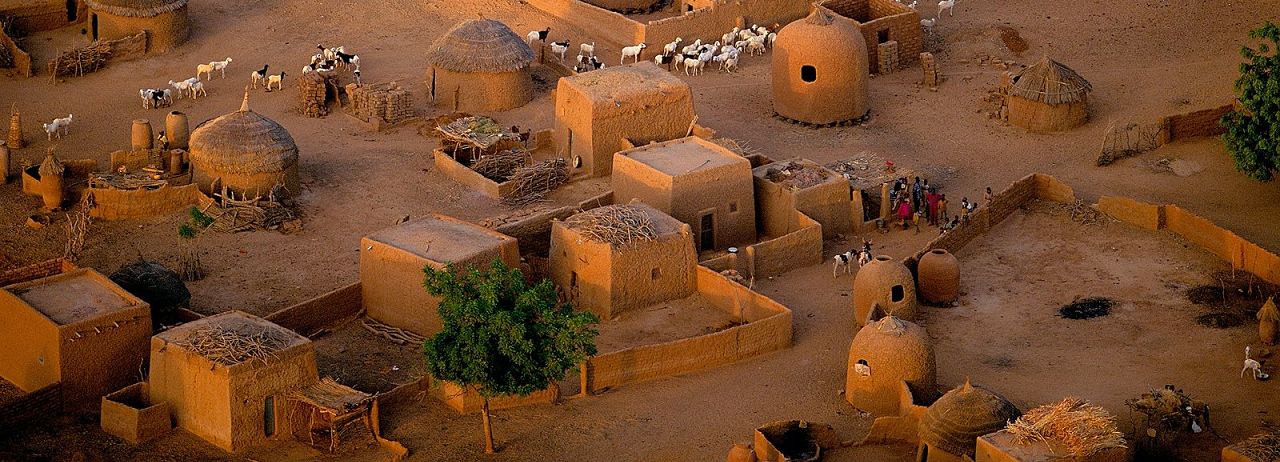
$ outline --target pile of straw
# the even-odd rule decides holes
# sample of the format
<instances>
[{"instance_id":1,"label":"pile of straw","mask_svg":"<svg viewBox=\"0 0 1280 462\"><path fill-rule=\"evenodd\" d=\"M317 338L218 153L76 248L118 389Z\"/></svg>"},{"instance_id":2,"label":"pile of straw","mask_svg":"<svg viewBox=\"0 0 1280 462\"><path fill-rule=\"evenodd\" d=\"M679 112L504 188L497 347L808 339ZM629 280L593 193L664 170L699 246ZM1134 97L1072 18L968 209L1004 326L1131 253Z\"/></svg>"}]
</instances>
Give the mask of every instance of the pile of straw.
<instances>
[{"instance_id":1,"label":"pile of straw","mask_svg":"<svg viewBox=\"0 0 1280 462\"><path fill-rule=\"evenodd\" d=\"M1192 421L1205 421L1201 418L1206 415L1208 411L1204 403L1195 401L1180 390L1174 390L1171 385L1166 388L1145 393L1137 398L1126 400L1126 405L1134 411L1141 413L1146 417L1146 426L1151 427L1156 427L1179 431L1190 431Z\"/></svg>"},{"instance_id":2,"label":"pile of straw","mask_svg":"<svg viewBox=\"0 0 1280 462\"><path fill-rule=\"evenodd\" d=\"M1087 457L1103 449L1126 446L1123 434L1117 430L1116 419L1100 406L1090 404L1077 398L1068 398L1057 403L1041 406L1029 411L1008 426L1006 430L1013 436L1018 444L1027 445L1042 441L1050 446L1064 448L1070 456L1080 458Z\"/></svg>"},{"instance_id":3,"label":"pile of straw","mask_svg":"<svg viewBox=\"0 0 1280 462\"><path fill-rule=\"evenodd\" d=\"M199 329L178 344L213 362L229 366L253 360L258 360L264 363L277 357L275 353L286 343L274 333L264 328L255 333L248 333L219 326Z\"/></svg>"},{"instance_id":4,"label":"pile of straw","mask_svg":"<svg viewBox=\"0 0 1280 462\"><path fill-rule=\"evenodd\" d=\"M620 247L629 245L636 242L656 240L658 234L650 215L641 207L634 205L610 205L576 214L565 220L565 225L590 239Z\"/></svg>"},{"instance_id":5,"label":"pile of straw","mask_svg":"<svg viewBox=\"0 0 1280 462\"><path fill-rule=\"evenodd\" d=\"M527 165L532 157L527 151L519 150L505 150L494 154L483 156L471 166L472 170L491 180L498 182L504 182L511 178L516 170Z\"/></svg>"},{"instance_id":6,"label":"pile of straw","mask_svg":"<svg viewBox=\"0 0 1280 462\"><path fill-rule=\"evenodd\" d=\"M49 71L54 77L71 76L82 76L100 69L104 67L112 54L111 45L100 41L96 41L92 44L63 53L57 57L48 64Z\"/></svg>"},{"instance_id":7,"label":"pile of straw","mask_svg":"<svg viewBox=\"0 0 1280 462\"><path fill-rule=\"evenodd\" d=\"M503 198L502 203L511 206L521 206L540 201L549 193L569 180L569 172L566 161L562 159L553 159L540 161L531 166L517 168L510 177L510 181L514 182L515 186L511 194Z\"/></svg>"},{"instance_id":8,"label":"pile of straw","mask_svg":"<svg viewBox=\"0 0 1280 462\"><path fill-rule=\"evenodd\" d=\"M1249 439L1231 446L1236 452L1244 456L1249 460L1257 462L1280 462L1280 433L1264 433L1254 436Z\"/></svg>"},{"instance_id":9,"label":"pile of straw","mask_svg":"<svg viewBox=\"0 0 1280 462\"><path fill-rule=\"evenodd\" d=\"M53 153L51 148L50 151L41 163L38 172L41 178L55 177L59 177L63 175L65 171L65 166Z\"/></svg>"}]
</instances>

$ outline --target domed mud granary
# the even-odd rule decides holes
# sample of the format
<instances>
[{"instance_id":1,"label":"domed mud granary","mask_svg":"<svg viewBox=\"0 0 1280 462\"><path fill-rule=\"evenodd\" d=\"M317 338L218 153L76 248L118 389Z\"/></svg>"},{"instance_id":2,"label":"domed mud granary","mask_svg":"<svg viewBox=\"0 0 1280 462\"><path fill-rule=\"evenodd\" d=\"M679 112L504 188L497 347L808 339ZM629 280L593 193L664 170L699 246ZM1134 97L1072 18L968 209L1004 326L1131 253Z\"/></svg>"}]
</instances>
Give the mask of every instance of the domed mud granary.
<instances>
[{"instance_id":1,"label":"domed mud granary","mask_svg":"<svg viewBox=\"0 0 1280 462\"><path fill-rule=\"evenodd\" d=\"M943 249L932 249L921 257L917 267L918 288L920 293L920 298L929 303L936 304L949 304L958 300L959 292L960 276L959 263L956 257Z\"/></svg>"},{"instance_id":2,"label":"domed mud granary","mask_svg":"<svg viewBox=\"0 0 1280 462\"><path fill-rule=\"evenodd\" d=\"M483 111L500 111L523 106L533 98L533 85L529 67L535 58L534 52L522 39L504 24L494 20L480 19L467 21L454 27L431 46L427 57L431 65L426 78L432 100L438 105L454 111L474 112Z\"/></svg>"},{"instance_id":3,"label":"domed mud granary","mask_svg":"<svg viewBox=\"0 0 1280 462\"><path fill-rule=\"evenodd\" d=\"M972 460L975 456L978 437L1004 429L1008 424L1019 417L1021 413L1016 407L1004 398L983 388L973 386L967 381L963 385L946 393L927 409L920 422L917 462L943 462Z\"/></svg>"},{"instance_id":4,"label":"domed mud granary","mask_svg":"<svg viewBox=\"0 0 1280 462\"><path fill-rule=\"evenodd\" d=\"M266 197L276 185L282 185L288 194L297 195L300 191L298 168L299 156L297 145L287 130L276 122L249 109L247 94L240 110L205 122L196 127L189 139L191 167L193 171L193 181L206 193L220 192L223 186L239 195Z\"/></svg>"},{"instance_id":5,"label":"domed mud granary","mask_svg":"<svg viewBox=\"0 0 1280 462\"><path fill-rule=\"evenodd\" d=\"M867 325L858 331L852 342L849 352L845 397L850 404L877 417L884 416L897 416L903 403L901 398L907 398L914 402L928 402L936 396L936 360L925 329L913 323L889 316ZM904 383L911 393L911 397L904 397L901 392Z\"/></svg>"},{"instance_id":6,"label":"domed mud granary","mask_svg":"<svg viewBox=\"0 0 1280 462\"><path fill-rule=\"evenodd\" d=\"M858 25L836 15L825 7L815 6L811 14L782 28L776 37L772 60L772 87L774 111L780 116L796 121L814 124L827 124L848 121L863 117L869 110L868 95L869 69L867 45Z\"/></svg>"},{"instance_id":7,"label":"domed mud granary","mask_svg":"<svg viewBox=\"0 0 1280 462\"><path fill-rule=\"evenodd\" d=\"M123 38L147 31L147 39L146 52L151 53L163 53L173 49L185 42L190 34L190 22L188 14L188 0L86 0L87 5L91 10L90 24L93 39L111 40Z\"/></svg>"},{"instance_id":8,"label":"domed mud granary","mask_svg":"<svg viewBox=\"0 0 1280 462\"><path fill-rule=\"evenodd\" d=\"M853 302L857 326L863 326L882 317L891 315L906 320L915 320L917 308L916 289L913 275L904 265L887 256L878 256L858 270L853 285Z\"/></svg>"},{"instance_id":9,"label":"domed mud granary","mask_svg":"<svg viewBox=\"0 0 1280 462\"><path fill-rule=\"evenodd\" d=\"M1007 90L1007 119L1010 124L1036 132L1049 132L1064 131L1083 125L1088 119L1088 95L1092 90L1091 84L1073 70L1062 64L1045 57L1040 61L1013 75Z\"/></svg>"}]
</instances>

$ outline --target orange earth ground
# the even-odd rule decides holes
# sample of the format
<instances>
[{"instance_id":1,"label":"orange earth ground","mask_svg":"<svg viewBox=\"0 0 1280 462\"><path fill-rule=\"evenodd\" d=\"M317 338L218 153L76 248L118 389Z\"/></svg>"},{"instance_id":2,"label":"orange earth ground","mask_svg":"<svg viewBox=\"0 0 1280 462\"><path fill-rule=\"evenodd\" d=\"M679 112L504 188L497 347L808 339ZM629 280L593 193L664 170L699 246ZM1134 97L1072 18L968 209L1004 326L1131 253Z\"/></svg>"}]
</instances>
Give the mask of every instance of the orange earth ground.
<instances>
[{"instance_id":1,"label":"orange earth ground","mask_svg":"<svg viewBox=\"0 0 1280 462\"><path fill-rule=\"evenodd\" d=\"M1047 172L1067 182L1087 201L1106 193L1183 206L1273 251L1280 250L1280 185L1257 183L1237 173L1216 139L1177 144L1102 169L1093 165L1106 125L1219 105L1230 99L1240 43L1263 19L1280 17L1280 3L1271 1L1091 0L1066 2L970 0L936 26L946 42L938 63L947 80L937 93L919 89L917 68L871 79L872 118L865 126L812 130L771 118L767 58L745 59L740 73L683 77L693 87L699 122L778 160L801 155L823 164L868 152L931 173L949 195L976 198L984 186L1000 188L1032 171ZM860 437L870 424L840 397L852 328L848 275L833 279L824 264L758 283L757 288L796 311L792 348L722 368L625 387L598 396L498 412L494 423L502 453L489 457L480 455L479 420L427 400L383 412L383 432L413 450L410 460L716 460L765 421L798 418L831 423L849 439ZM194 0L192 40L168 55L126 63L54 85L45 77L0 80L0 108L15 102L24 114L30 146L16 157L36 162L48 147L38 123L74 112L70 137L57 143L60 157L106 160L109 151L127 147L129 121L139 118L161 119L163 110L141 110L135 90L190 76L197 63L234 56L228 79L209 82L210 98L175 104L196 122L237 109L248 72L264 63L287 70L300 68L318 43L342 44L361 55L365 82L399 80L422 97L426 46L456 22L481 15L503 21L519 32L551 26L575 43L594 39L515 0ZM252 107L288 127L302 152L304 230L289 236L269 232L208 236L204 261L210 277L191 285L194 309L206 314L236 308L263 315L356 280L358 239L401 218L439 212L475 222L510 210L431 171L431 141L410 127L383 134L366 133L344 115L305 119L295 109L296 94L285 92L253 93ZM970 377L1025 406L1073 394L1097 400L1124 419L1118 400L1170 382L1215 405L1218 430L1228 441L1247 437L1280 411L1279 384L1231 381L1249 329L1209 331L1178 318L1164 323L1140 323L1143 337L1195 340L1163 345L1099 331L1091 348L1060 353L1052 343L1008 344L1039 325L1026 311L1060 302L1063 294L997 280L1005 275L986 271L964 281L973 306L927 311L924 322L937 342L940 380L947 387ZM1091 123L1064 135L1033 135L989 120L983 99L997 85L1000 70L976 64L986 54L1026 64L1048 54L1088 77L1094 87ZM65 418L52 425L0 436L0 460L207 460L231 457L183 432L135 448L101 433L94 419ZM177 261L175 217L94 224L81 264L109 272L140 255L171 264ZM0 265L19 265L61 255L64 239L60 225L33 231L22 224L40 205L11 182L0 188ZM412 346L387 354L363 352L366 339L342 347L321 346L322 369L373 385L395 383L399 376L377 376L416 358ZM1044 231L1063 245L1037 253L1094 272L1096 244L1124 247L1147 241L1117 223L1096 234ZM255 460L336 459L379 460L386 455L369 449L327 456L283 443L241 456ZM552 103L547 82L530 106L492 116L523 127L552 128ZM990 261L974 254L1001 235L1016 249L1019 220L1064 228L1069 225L1034 215L1016 217L959 255L967 265ZM925 243L932 233L874 235L880 252L903 258ZM830 460L911 460L911 448L881 447L837 451ZM1112 367L1127 366L1119 382L1064 380L1070 364ZM58 45L76 40L78 30L35 35L24 43L44 63ZM1031 48L1018 55L1006 49L1000 31L1014 27ZM1159 167L1161 159L1178 159L1200 171L1181 177ZM557 195L564 204L606 187L594 182ZM1221 442L1190 447L1189 460L1207 460ZM986 289L1016 288L1024 298L983 296ZM1014 368L988 364L985 358L1012 356ZM1160 260L1140 260L1129 271L1138 274ZM1212 263L1194 258L1179 263L1205 269ZM601 50L605 63L617 62L617 50ZM368 334L355 325L332 336ZM828 255L854 244L829 242Z\"/></svg>"}]
</instances>

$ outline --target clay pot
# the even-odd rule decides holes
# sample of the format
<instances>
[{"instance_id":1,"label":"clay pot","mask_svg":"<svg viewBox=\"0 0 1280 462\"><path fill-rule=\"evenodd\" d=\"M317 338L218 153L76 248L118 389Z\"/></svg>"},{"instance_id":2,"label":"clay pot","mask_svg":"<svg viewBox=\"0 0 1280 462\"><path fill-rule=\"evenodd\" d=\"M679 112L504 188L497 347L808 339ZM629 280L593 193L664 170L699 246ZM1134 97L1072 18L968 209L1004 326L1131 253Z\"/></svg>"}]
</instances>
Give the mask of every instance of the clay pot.
<instances>
[{"instance_id":1,"label":"clay pot","mask_svg":"<svg viewBox=\"0 0 1280 462\"><path fill-rule=\"evenodd\" d=\"M726 462L755 462L758 460L753 450L748 446L740 444L734 444L734 446L729 450L726 458Z\"/></svg>"},{"instance_id":2,"label":"clay pot","mask_svg":"<svg viewBox=\"0 0 1280 462\"><path fill-rule=\"evenodd\" d=\"M955 256L943 249L933 249L923 255L918 264L918 284L921 297L928 303L939 304L949 304L958 300L960 279L959 264Z\"/></svg>"},{"instance_id":3,"label":"clay pot","mask_svg":"<svg viewBox=\"0 0 1280 462\"><path fill-rule=\"evenodd\" d=\"M183 152L175 149L168 152L168 173L171 175L180 175L183 171Z\"/></svg>"},{"instance_id":4,"label":"clay pot","mask_svg":"<svg viewBox=\"0 0 1280 462\"><path fill-rule=\"evenodd\" d=\"M6 184L10 176L10 167L11 163L10 158L10 152L6 145L0 144L0 184Z\"/></svg>"},{"instance_id":5,"label":"clay pot","mask_svg":"<svg viewBox=\"0 0 1280 462\"><path fill-rule=\"evenodd\" d=\"M142 119L133 120L131 135L131 148L136 151L139 150L150 149L154 146L152 129L149 121Z\"/></svg>"},{"instance_id":6,"label":"clay pot","mask_svg":"<svg viewBox=\"0 0 1280 462\"><path fill-rule=\"evenodd\" d=\"M172 111L166 117L165 125L166 135L169 140L169 147L172 149L188 149L189 139L189 127L187 114L177 111Z\"/></svg>"}]
</instances>

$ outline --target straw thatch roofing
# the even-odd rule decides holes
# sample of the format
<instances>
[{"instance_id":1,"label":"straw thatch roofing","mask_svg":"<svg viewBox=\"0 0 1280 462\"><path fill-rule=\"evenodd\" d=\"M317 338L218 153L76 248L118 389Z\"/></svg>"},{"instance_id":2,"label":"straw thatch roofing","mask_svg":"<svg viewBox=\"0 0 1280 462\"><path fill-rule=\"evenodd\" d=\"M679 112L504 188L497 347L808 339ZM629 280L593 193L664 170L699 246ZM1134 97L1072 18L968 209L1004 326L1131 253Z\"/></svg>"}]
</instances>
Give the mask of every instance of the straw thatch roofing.
<instances>
[{"instance_id":1,"label":"straw thatch roofing","mask_svg":"<svg viewBox=\"0 0 1280 462\"><path fill-rule=\"evenodd\" d=\"M1273 297L1268 297L1268 299L1256 315L1259 321L1269 321L1271 322L1280 321L1280 310L1277 309L1277 305L1274 301Z\"/></svg>"},{"instance_id":2,"label":"straw thatch roofing","mask_svg":"<svg viewBox=\"0 0 1280 462\"><path fill-rule=\"evenodd\" d=\"M1005 428L1008 423L1018 418L1022 414L1015 406L1002 397L988 390L972 386L968 381L963 385L946 393L927 409L920 423L919 437L922 442L953 455L975 457L976 438Z\"/></svg>"},{"instance_id":3,"label":"straw thatch roofing","mask_svg":"<svg viewBox=\"0 0 1280 462\"><path fill-rule=\"evenodd\" d=\"M503 140L519 141L519 135L512 132L507 128L499 125L495 120L482 116L470 116L458 119L448 124L438 126L437 130L445 139L453 142L471 145L481 149L489 149Z\"/></svg>"},{"instance_id":4,"label":"straw thatch roofing","mask_svg":"<svg viewBox=\"0 0 1280 462\"><path fill-rule=\"evenodd\" d=\"M815 25L824 26L832 24L835 19L835 13L823 6L815 4L813 10L809 16L804 19L806 23Z\"/></svg>"},{"instance_id":5,"label":"straw thatch roofing","mask_svg":"<svg viewBox=\"0 0 1280 462\"><path fill-rule=\"evenodd\" d=\"M1078 102L1083 101L1092 89L1091 84L1069 67L1045 57L1042 60L1024 69L1014 76L1010 93L1015 96L1052 105Z\"/></svg>"},{"instance_id":6,"label":"straw thatch roofing","mask_svg":"<svg viewBox=\"0 0 1280 462\"><path fill-rule=\"evenodd\" d=\"M428 60L438 67L458 72L493 73L511 72L523 69L529 66L535 58L533 50L516 34L504 24L494 20L481 19L467 21L456 26L435 42L428 53Z\"/></svg>"},{"instance_id":7,"label":"straw thatch roofing","mask_svg":"<svg viewBox=\"0 0 1280 462\"><path fill-rule=\"evenodd\" d=\"M189 139L190 155L200 163L224 173L282 172L296 165L299 157L296 143L286 129L272 120L248 109L247 103L240 110L205 122L196 127Z\"/></svg>"},{"instance_id":8,"label":"straw thatch roofing","mask_svg":"<svg viewBox=\"0 0 1280 462\"><path fill-rule=\"evenodd\" d=\"M187 6L189 0L86 0L88 6L94 11L118 16L137 17L150 17L178 10Z\"/></svg>"}]
</instances>

